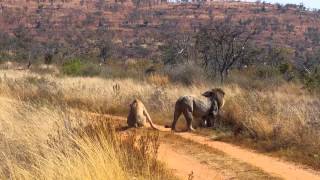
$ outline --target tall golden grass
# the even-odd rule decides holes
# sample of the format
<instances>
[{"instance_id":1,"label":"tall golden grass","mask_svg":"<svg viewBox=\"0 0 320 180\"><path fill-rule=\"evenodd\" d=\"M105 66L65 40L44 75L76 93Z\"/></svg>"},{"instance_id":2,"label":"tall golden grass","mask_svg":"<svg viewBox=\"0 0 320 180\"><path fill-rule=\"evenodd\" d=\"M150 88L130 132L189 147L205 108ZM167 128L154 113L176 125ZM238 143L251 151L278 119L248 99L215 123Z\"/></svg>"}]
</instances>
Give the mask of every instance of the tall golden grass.
<instances>
[{"instance_id":1,"label":"tall golden grass","mask_svg":"<svg viewBox=\"0 0 320 180\"><path fill-rule=\"evenodd\" d=\"M157 152L159 145L158 133L152 132L139 132L126 131L125 133L116 131L116 128L111 119L107 119L102 116L90 116L76 110L72 107L68 106L69 102L64 103L65 98L64 89L60 89L60 85L64 83L65 79L60 82L54 82L52 77L45 78L14 75L16 77L9 77L9 73L7 77L1 77L0 113L0 179L117 179L121 180L132 179L177 179L162 163L157 161ZM90 100L95 100L81 95L80 100L84 102L88 101L88 107L90 104ZM70 89L70 93L74 92Z\"/></svg>"},{"instance_id":2,"label":"tall golden grass","mask_svg":"<svg viewBox=\"0 0 320 180\"><path fill-rule=\"evenodd\" d=\"M300 84L288 83L283 83L278 86L265 84L266 88L261 88L251 89L235 83L229 83L224 85L220 85L226 93L226 103L222 113L221 124L226 125L237 134L239 131L237 138L251 139L248 144L259 148L267 152L276 151L282 155L313 166L320 169L320 155L318 151L320 144L319 134L320 130L320 103L319 96L311 94L301 88ZM141 99L146 105L147 109L151 111L151 115L156 122L163 124L171 123L175 100L180 96L188 94L201 97L201 93L218 85L199 80L198 85L184 86L167 82L166 77L160 77L160 75L145 81L140 81L132 79L116 79L84 78L80 77L74 78L62 77L58 77L47 75L40 76L29 72L16 72L8 70L0 73L1 80L0 91L0 96L19 100L22 102L36 102L39 104L49 102L60 107L67 107L96 112L126 115L129 103L132 99L137 98Z\"/></svg>"},{"instance_id":3,"label":"tall golden grass","mask_svg":"<svg viewBox=\"0 0 320 180\"><path fill-rule=\"evenodd\" d=\"M223 118L225 122L229 122L234 125L235 131L243 131L242 136L250 137L251 141L245 142L248 146L253 146L265 152L275 152L282 156L286 157L292 160L310 165L316 168L320 168L320 154L318 150L320 149L320 139L318 138L320 134L320 100L317 95L313 95L294 84L285 84L278 87L269 88L269 90L259 91L261 90L240 90L229 97L224 110ZM233 142L239 142L240 137Z\"/></svg>"}]
</instances>

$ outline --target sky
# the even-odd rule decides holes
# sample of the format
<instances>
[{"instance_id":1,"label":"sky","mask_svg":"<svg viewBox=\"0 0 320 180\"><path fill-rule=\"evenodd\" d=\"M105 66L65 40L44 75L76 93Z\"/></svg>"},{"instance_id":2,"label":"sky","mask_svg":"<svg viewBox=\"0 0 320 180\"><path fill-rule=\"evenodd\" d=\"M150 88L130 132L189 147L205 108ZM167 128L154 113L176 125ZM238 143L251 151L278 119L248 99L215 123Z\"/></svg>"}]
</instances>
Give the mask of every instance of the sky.
<instances>
[{"instance_id":1,"label":"sky","mask_svg":"<svg viewBox=\"0 0 320 180\"><path fill-rule=\"evenodd\" d=\"M311 9L315 8L320 9L320 0L261 0L261 2L265 1L266 2L275 3L286 4L290 3L288 4L298 4L303 3L306 7ZM249 1L255 2L257 0L246 0Z\"/></svg>"}]
</instances>

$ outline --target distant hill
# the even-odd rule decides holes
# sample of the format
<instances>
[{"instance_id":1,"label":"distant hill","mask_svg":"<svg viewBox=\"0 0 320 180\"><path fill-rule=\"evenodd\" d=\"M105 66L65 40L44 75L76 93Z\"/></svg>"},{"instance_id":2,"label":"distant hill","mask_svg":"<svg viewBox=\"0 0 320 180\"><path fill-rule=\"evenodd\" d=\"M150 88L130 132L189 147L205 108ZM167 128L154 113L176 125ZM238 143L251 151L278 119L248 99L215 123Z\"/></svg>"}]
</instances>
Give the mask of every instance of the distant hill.
<instances>
[{"instance_id":1,"label":"distant hill","mask_svg":"<svg viewBox=\"0 0 320 180\"><path fill-rule=\"evenodd\" d=\"M240 23L254 23L258 28L258 34L253 38L257 46L266 48L279 47L290 49L294 54L295 60L306 59L308 55L317 52L320 46L320 11L308 11L302 5L276 5L265 3L256 3L225 1L214 1L186 3L169 3L163 0L134 0L130 1L122 0L109 1L103 0L63 0L59 1L55 0L27 0L23 2L19 0L2 0L0 4L0 42L5 50L13 46L17 49L24 49L35 54L40 52L56 51L60 48L59 54L64 57L86 53L95 41L107 37L112 40L113 46L119 47L115 53L117 57L128 58L150 58L159 54L158 48L169 35L182 32L192 33L208 23L210 19L217 19L232 15L234 20ZM97 29L105 29L109 35L97 33ZM7 35L14 39L8 40ZM94 47L91 53L95 52Z\"/></svg>"}]
</instances>

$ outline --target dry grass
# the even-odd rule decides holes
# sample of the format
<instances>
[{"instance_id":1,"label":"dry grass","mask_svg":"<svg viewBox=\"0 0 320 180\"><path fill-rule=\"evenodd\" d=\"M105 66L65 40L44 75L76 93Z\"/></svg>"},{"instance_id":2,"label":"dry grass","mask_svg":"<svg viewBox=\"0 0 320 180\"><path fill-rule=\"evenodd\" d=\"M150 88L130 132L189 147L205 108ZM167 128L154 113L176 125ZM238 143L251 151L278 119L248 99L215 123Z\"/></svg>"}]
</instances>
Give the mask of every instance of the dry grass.
<instances>
[{"instance_id":1,"label":"dry grass","mask_svg":"<svg viewBox=\"0 0 320 180\"><path fill-rule=\"evenodd\" d=\"M316 168L320 168L320 162L319 155L320 142L319 138L320 132L320 99L316 96L311 95L294 84L285 84L279 87L270 88L269 90L260 91L256 90L239 90L229 98L224 111L223 119L233 125L235 133L243 132L237 137L232 137L233 142L240 142L259 149L264 152L277 152L274 153L286 157L292 160L310 165ZM247 138L242 137L249 137L249 142Z\"/></svg>"},{"instance_id":2,"label":"dry grass","mask_svg":"<svg viewBox=\"0 0 320 180\"><path fill-rule=\"evenodd\" d=\"M222 114L221 123L224 130L229 128L239 136L234 136L227 138L221 138L222 140L238 142L252 146L266 152L272 152L284 157L313 166L315 168L320 168L320 153L317 151L320 147L320 142L319 138L320 126L319 117L320 101L318 96L309 93L299 87L299 84L293 84L283 83L282 85L266 87L267 88L247 89L233 83L222 86L227 95L225 107ZM198 97L204 91L216 85L199 81L196 86L184 86L165 82L165 86L162 85L162 77L154 83L129 79L74 78L58 77L47 75L40 77L36 74L11 71L0 72L1 81L0 90L0 95L14 99L42 103L48 102L63 107L69 107L98 112L126 115L129 103L132 99L137 98L141 99L145 104L155 122L162 124L166 124L171 123L175 100L181 95L192 94Z\"/></svg>"},{"instance_id":3,"label":"dry grass","mask_svg":"<svg viewBox=\"0 0 320 180\"><path fill-rule=\"evenodd\" d=\"M151 74L151 75L147 77L147 81L151 84L153 84L157 86L165 86L169 84L170 83L169 78L168 76L157 74Z\"/></svg>"},{"instance_id":4,"label":"dry grass","mask_svg":"<svg viewBox=\"0 0 320 180\"><path fill-rule=\"evenodd\" d=\"M169 84L165 87L156 85L152 83L130 79L112 79L90 78L76 77L72 78L64 77L62 78L49 75L44 75L40 76L37 74L27 72L5 71L0 72L1 89L0 94L12 98L31 101L45 100L77 108L99 112L121 114L127 112L128 104L135 98L141 99L147 106L151 110L156 108L158 112L171 113L173 107L176 99L182 94L193 94L198 96L212 85L194 86L187 87ZM117 86L120 88L115 88Z\"/></svg>"},{"instance_id":5,"label":"dry grass","mask_svg":"<svg viewBox=\"0 0 320 180\"><path fill-rule=\"evenodd\" d=\"M176 179L171 172L166 169L162 164L157 161L157 150L159 145L158 134L151 132L147 132L137 136L137 132L127 132L126 136L122 132L117 132L109 120L102 117L88 117L79 112L73 110L67 103L63 103L63 90L59 89L58 85L43 78L31 83L29 77L15 76L19 79L1 78L0 117L0 147L1 151L0 160L0 179L7 179L116 179L123 180L135 178L138 179ZM80 99L84 101L87 99Z\"/></svg>"}]
</instances>

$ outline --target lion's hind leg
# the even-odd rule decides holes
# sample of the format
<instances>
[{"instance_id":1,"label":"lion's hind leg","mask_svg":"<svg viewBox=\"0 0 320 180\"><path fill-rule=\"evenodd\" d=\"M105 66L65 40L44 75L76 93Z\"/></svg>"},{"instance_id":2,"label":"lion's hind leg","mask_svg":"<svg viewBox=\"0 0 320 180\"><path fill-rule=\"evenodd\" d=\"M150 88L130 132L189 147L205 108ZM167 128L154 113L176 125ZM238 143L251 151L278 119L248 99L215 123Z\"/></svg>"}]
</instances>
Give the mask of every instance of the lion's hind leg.
<instances>
[{"instance_id":1,"label":"lion's hind leg","mask_svg":"<svg viewBox=\"0 0 320 180\"><path fill-rule=\"evenodd\" d=\"M195 130L192 126L193 116L192 112L187 110L188 111L184 111L183 113L187 123L187 127L188 131L195 131Z\"/></svg>"},{"instance_id":2,"label":"lion's hind leg","mask_svg":"<svg viewBox=\"0 0 320 180\"><path fill-rule=\"evenodd\" d=\"M176 109L175 110L174 115L174 119L172 123L171 129L174 131L175 131L176 124L179 118L182 113L180 110Z\"/></svg>"}]
</instances>

